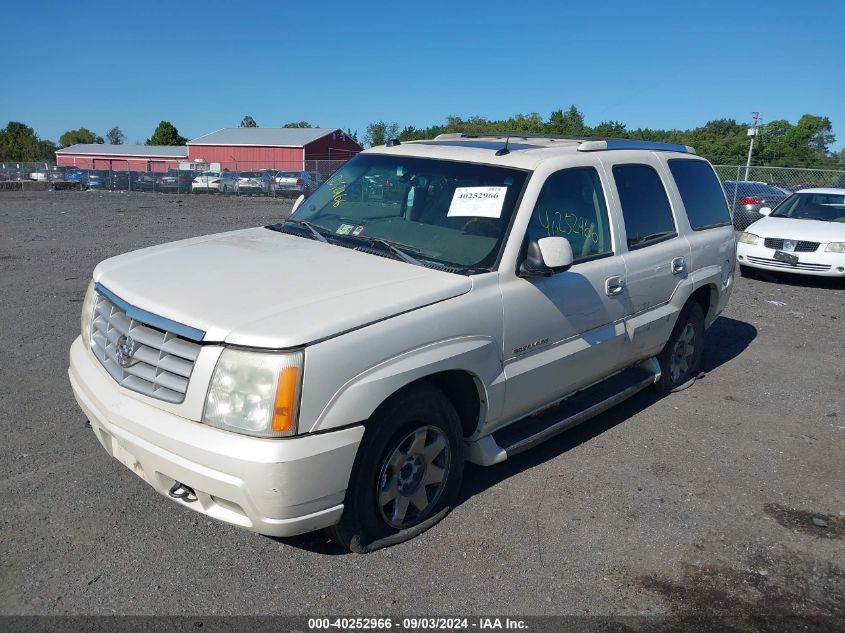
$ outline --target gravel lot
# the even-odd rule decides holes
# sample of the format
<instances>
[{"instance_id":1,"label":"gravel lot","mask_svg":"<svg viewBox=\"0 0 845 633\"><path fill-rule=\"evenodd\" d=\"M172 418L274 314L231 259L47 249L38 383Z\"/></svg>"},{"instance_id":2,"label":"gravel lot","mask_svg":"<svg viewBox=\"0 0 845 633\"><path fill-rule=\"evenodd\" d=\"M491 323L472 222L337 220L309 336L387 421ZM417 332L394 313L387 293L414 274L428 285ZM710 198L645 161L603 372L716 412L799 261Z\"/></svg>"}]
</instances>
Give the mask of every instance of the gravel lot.
<instances>
[{"instance_id":1,"label":"gravel lot","mask_svg":"<svg viewBox=\"0 0 845 633\"><path fill-rule=\"evenodd\" d=\"M670 615L670 623L705 614L727 615L738 629L755 628L753 615L845 616L845 287L813 280L738 279L730 307L709 332L705 377L687 390L662 399L643 393L593 422L494 468L467 467L463 502L441 523L413 541L365 556L342 554L320 533L284 540L262 537L185 510L161 496L102 450L74 401L67 378L67 350L78 333L80 301L94 265L104 258L140 247L186 237L263 224L289 213L290 200L93 192L0 194L0 348L3 352L0 368L0 614L471 614ZM821 631L835 620L812 621Z\"/></svg>"}]
</instances>

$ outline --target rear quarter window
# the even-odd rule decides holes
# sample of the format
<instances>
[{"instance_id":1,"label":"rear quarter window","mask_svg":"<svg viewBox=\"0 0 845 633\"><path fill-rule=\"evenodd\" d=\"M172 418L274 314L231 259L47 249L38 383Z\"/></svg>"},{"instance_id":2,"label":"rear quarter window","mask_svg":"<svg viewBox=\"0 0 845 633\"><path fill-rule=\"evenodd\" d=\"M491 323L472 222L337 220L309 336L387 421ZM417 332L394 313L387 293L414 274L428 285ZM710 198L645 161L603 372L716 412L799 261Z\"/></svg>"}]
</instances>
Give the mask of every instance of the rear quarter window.
<instances>
[{"instance_id":1,"label":"rear quarter window","mask_svg":"<svg viewBox=\"0 0 845 633\"><path fill-rule=\"evenodd\" d=\"M697 230L730 225L731 221L730 215L722 188L715 174L709 164L701 160L681 159L670 159L668 163L682 200L692 229Z\"/></svg>"}]
</instances>

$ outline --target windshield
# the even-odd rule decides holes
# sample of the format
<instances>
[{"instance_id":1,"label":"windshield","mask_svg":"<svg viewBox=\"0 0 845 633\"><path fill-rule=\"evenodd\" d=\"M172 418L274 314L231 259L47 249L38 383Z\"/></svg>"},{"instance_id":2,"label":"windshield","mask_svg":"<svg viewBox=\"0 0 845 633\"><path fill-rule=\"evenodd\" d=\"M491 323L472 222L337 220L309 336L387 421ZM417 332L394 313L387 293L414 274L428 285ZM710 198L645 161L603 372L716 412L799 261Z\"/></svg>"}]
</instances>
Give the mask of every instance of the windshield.
<instances>
[{"instance_id":1,"label":"windshield","mask_svg":"<svg viewBox=\"0 0 845 633\"><path fill-rule=\"evenodd\" d=\"M307 222L328 235L343 236L342 243L357 237L361 241L384 240L405 251L424 264L432 264L475 271L479 269L490 270L495 264L519 195L529 174L525 171L479 164L388 155L364 154L352 159L330 177L292 216L293 220Z\"/></svg>"},{"instance_id":2,"label":"windshield","mask_svg":"<svg viewBox=\"0 0 845 633\"><path fill-rule=\"evenodd\" d=\"M845 194L829 193L798 193L792 195L780 204L772 213L770 217L780 217L796 219L807 219L838 222L845 222Z\"/></svg>"}]
</instances>

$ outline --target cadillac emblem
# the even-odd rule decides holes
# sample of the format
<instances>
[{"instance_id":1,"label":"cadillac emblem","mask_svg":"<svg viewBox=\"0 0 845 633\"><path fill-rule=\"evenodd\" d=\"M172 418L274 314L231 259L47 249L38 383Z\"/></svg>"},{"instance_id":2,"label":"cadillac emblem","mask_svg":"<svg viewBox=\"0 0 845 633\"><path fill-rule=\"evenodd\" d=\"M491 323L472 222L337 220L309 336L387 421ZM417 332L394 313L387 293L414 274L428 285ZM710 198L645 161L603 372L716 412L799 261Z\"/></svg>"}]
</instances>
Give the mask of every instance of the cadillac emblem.
<instances>
[{"instance_id":1,"label":"cadillac emblem","mask_svg":"<svg viewBox=\"0 0 845 633\"><path fill-rule=\"evenodd\" d=\"M115 348L115 357L118 363L122 367L128 367L134 364L133 356L137 348L136 342L130 336L122 335L117 341Z\"/></svg>"}]
</instances>

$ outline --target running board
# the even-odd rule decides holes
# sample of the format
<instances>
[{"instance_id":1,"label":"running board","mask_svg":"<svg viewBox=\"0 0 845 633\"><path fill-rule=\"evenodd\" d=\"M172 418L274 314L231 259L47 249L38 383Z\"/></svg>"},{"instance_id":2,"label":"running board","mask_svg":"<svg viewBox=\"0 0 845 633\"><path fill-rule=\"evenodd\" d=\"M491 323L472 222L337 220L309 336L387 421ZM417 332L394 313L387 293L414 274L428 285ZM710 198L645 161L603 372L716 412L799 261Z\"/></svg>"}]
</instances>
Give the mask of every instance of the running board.
<instances>
[{"instance_id":1,"label":"running board","mask_svg":"<svg viewBox=\"0 0 845 633\"><path fill-rule=\"evenodd\" d=\"M641 391L659 380L660 374L656 359L651 359L644 364L626 369L569 397L553 408L519 420L492 434L492 438L497 446L509 457L529 449L611 408Z\"/></svg>"}]
</instances>

